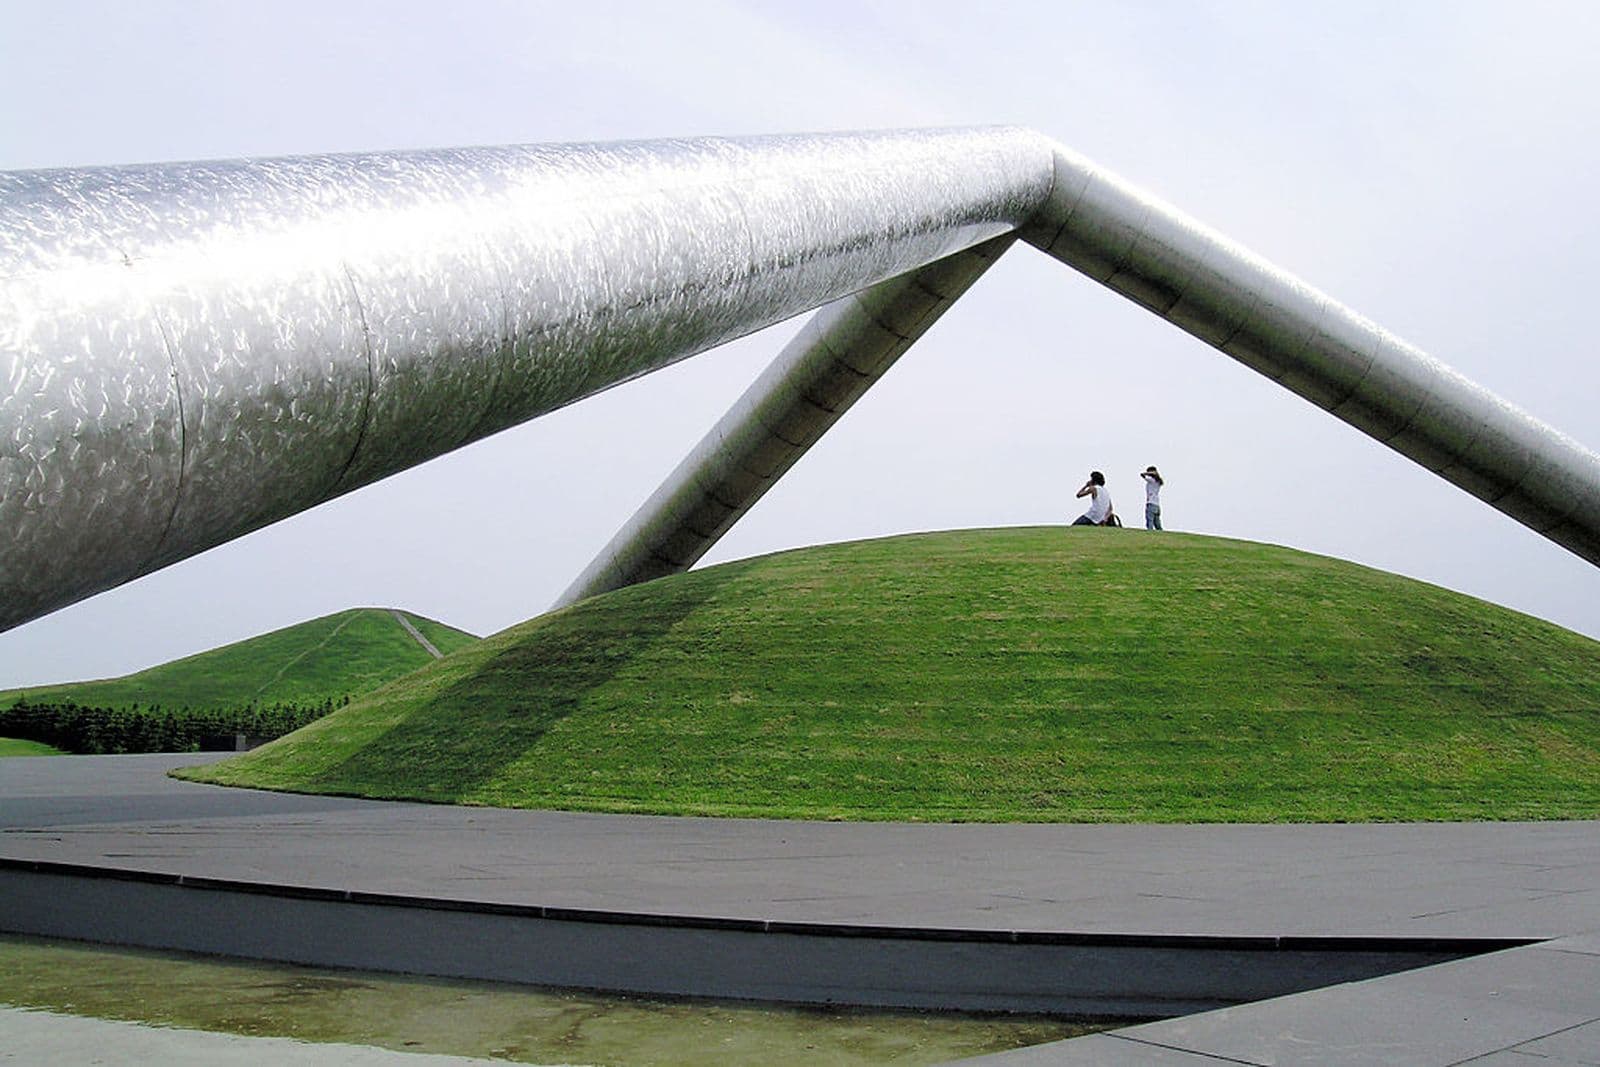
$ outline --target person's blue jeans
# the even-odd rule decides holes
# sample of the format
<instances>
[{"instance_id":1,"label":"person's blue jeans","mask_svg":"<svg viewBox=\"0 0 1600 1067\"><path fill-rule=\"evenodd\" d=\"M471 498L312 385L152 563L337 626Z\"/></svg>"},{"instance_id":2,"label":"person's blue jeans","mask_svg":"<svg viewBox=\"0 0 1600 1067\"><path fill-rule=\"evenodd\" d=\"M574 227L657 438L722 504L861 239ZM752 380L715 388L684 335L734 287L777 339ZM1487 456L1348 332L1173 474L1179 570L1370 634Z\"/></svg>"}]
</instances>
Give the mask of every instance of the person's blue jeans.
<instances>
[{"instance_id":1,"label":"person's blue jeans","mask_svg":"<svg viewBox=\"0 0 1600 1067\"><path fill-rule=\"evenodd\" d=\"M1159 504L1147 503L1145 511L1146 515L1146 530L1159 531L1163 529L1161 522L1161 510Z\"/></svg>"}]
</instances>

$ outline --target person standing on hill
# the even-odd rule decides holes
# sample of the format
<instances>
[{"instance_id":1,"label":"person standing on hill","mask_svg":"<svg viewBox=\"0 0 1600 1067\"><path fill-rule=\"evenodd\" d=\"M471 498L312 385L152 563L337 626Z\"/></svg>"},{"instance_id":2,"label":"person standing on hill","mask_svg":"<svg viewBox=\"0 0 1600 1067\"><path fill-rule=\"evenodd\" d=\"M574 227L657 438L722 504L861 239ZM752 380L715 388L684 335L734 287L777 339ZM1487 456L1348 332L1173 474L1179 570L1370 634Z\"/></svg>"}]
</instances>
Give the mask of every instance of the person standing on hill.
<instances>
[{"instance_id":1,"label":"person standing on hill","mask_svg":"<svg viewBox=\"0 0 1600 1067\"><path fill-rule=\"evenodd\" d=\"M1161 519L1160 493L1165 481L1155 466L1151 465L1140 475L1145 484L1146 498L1145 519L1146 517L1146 530L1157 531L1163 530Z\"/></svg>"},{"instance_id":2,"label":"person standing on hill","mask_svg":"<svg viewBox=\"0 0 1600 1067\"><path fill-rule=\"evenodd\" d=\"M1091 471L1088 482L1075 494L1079 498L1087 496L1091 497L1091 503L1087 512L1075 520L1071 525L1107 525L1112 513L1112 503L1109 493L1105 487L1105 478L1101 471Z\"/></svg>"}]
</instances>

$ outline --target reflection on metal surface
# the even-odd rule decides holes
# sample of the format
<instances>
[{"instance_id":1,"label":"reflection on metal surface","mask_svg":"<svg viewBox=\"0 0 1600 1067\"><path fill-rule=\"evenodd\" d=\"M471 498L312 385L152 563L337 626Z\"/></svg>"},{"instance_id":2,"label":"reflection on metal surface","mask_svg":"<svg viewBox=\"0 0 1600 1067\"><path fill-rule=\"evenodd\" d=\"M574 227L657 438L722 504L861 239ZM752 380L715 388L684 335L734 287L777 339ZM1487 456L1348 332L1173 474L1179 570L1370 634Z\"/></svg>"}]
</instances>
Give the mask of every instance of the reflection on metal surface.
<instances>
[{"instance_id":1,"label":"reflection on metal surface","mask_svg":"<svg viewBox=\"0 0 1600 1067\"><path fill-rule=\"evenodd\" d=\"M558 600L558 607L598 593L688 569L832 426L1014 241L1007 235L824 306Z\"/></svg>"},{"instance_id":2,"label":"reflection on metal surface","mask_svg":"<svg viewBox=\"0 0 1600 1067\"><path fill-rule=\"evenodd\" d=\"M0 406L0 629L7 628L579 398L1015 229L1048 192L1048 143L1031 132L1000 130L529 147L0 174L0 369L8 386Z\"/></svg>"},{"instance_id":3,"label":"reflection on metal surface","mask_svg":"<svg viewBox=\"0 0 1600 1067\"><path fill-rule=\"evenodd\" d=\"M1056 148L1053 194L1022 235L1026 240L1270 378L1593 563L1600 563L1600 457L1292 276L1066 150Z\"/></svg>"},{"instance_id":4,"label":"reflection on metal surface","mask_svg":"<svg viewBox=\"0 0 1600 1067\"><path fill-rule=\"evenodd\" d=\"M810 308L830 305L592 567L573 592L690 565L979 272L987 252L957 253L1014 233L1381 440L1587 559L1600 563L1600 458L1269 264L1028 130L992 129L497 148L0 174L0 596L2 630L547 411Z\"/></svg>"},{"instance_id":5,"label":"reflection on metal surface","mask_svg":"<svg viewBox=\"0 0 1600 1067\"><path fill-rule=\"evenodd\" d=\"M1064 148L1053 147L1051 193L1021 230L1023 239L1286 387L1593 563L1600 563L1600 456L1495 396L1314 289ZM736 473L755 465L735 458L735 447L755 452L776 409L805 423L808 432L785 452L781 475L838 417L811 411L792 397L814 371L805 351L815 345L842 362L877 347L872 336L840 337L839 309L830 306L775 362L635 514L555 605L688 568L767 490L774 478L741 481ZM872 294L887 293L898 280L881 284Z\"/></svg>"}]
</instances>

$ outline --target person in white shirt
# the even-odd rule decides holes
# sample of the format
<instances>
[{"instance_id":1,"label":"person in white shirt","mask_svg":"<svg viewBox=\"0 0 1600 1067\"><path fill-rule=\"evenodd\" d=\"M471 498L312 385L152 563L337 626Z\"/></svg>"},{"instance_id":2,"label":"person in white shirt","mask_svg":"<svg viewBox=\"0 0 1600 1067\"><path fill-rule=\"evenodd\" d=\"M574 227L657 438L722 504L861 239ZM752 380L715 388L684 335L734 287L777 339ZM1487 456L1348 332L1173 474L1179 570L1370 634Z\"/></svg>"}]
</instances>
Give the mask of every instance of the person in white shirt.
<instances>
[{"instance_id":1,"label":"person in white shirt","mask_svg":"<svg viewBox=\"0 0 1600 1067\"><path fill-rule=\"evenodd\" d=\"M1073 522L1072 525L1109 525L1113 514L1111 498L1105 486L1105 479L1102 472L1092 471L1087 482L1075 495L1080 498L1087 496L1092 497L1088 511Z\"/></svg>"},{"instance_id":2,"label":"person in white shirt","mask_svg":"<svg viewBox=\"0 0 1600 1067\"><path fill-rule=\"evenodd\" d=\"M1155 466L1151 465L1140 475L1145 484L1146 498L1146 530L1159 531L1163 529L1161 521L1160 493L1164 480Z\"/></svg>"}]
</instances>

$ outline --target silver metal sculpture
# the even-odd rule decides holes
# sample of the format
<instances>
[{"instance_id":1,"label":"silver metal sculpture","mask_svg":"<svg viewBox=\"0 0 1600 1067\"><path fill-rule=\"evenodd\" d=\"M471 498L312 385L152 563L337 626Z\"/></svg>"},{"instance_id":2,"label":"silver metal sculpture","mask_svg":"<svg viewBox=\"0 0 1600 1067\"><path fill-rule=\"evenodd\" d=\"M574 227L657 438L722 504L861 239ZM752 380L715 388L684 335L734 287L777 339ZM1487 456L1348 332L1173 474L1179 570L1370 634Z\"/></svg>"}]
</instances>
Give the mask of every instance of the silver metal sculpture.
<instances>
[{"instance_id":1,"label":"silver metal sculpture","mask_svg":"<svg viewBox=\"0 0 1600 1067\"><path fill-rule=\"evenodd\" d=\"M1021 231L1022 238L1365 432L1591 562L1600 564L1600 457L1300 281L1060 146L1052 146L1052 190ZM909 279L896 279L865 293L845 330L823 322L843 315L831 307L793 343L622 529L557 602L558 607L602 592L690 567L772 484L740 477L749 466L726 441L751 450L763 427L783 427L783 438L799 443L783 469L801 455L861 392L835 405L808 403L815 369L803 350L820 344L837 363L871 362L884 339L903 332L893 294Z\"/></svg>"},{"instance_id":2,"label":"silver metal sculpture","mask_svg":"<svg viewBox=\"0 0 1600 1067\"><path fill-rule=\"evenodd\" d=\"M823 307L560 598L557 607L597 593L688 569L833 425L1015 240L1008 234Z\"/></svg>"},{"instance_id":3,"label":"silver metal sculpture","mask_svg":"<svg viewBox=\"0 0 1600 1067\"><path fill-rule=\"evenodd\" d=\"M1600 561L1600 458L1308 287L1033 132L1003 129L503 148L0 174L0 631L502 429L807 309L830 305L592 566L570 597L691 565L1016 234L1341 417L1594 563Z\"/></svg>"}]
</instances>

